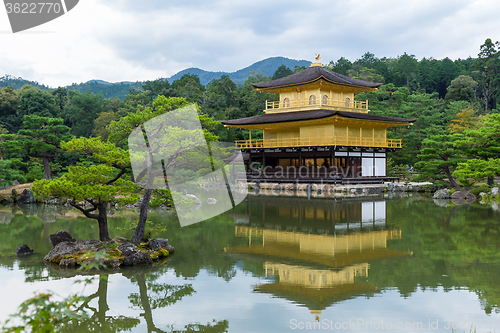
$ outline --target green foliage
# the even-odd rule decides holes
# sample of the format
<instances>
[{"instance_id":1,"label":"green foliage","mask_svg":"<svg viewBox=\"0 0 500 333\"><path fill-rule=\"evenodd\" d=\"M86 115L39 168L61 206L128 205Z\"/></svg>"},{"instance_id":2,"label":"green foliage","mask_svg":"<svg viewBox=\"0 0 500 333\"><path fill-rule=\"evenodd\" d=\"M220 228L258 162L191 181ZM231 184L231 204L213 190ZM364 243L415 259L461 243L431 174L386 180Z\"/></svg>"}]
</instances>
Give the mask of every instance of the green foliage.
<instances>
[{"instance_id":1,"label":"green foliage","mask_svg":"<svg viewBox=\"0 0 500 333\"><path fill-rule=\"evenodd\" d=\"M27 85L35 87L41 90L47 90L50 88L45 85L37 83L39 82L27 80L20 77L16 77L9 75L5 75L2 77L0 77L0 87L2 88L7 87L11 87L14 89L18 90Z\"/></svg>"},{"instance_id":2,"label":"green foliage","mask_svg":"<svg viewBox=\"0 0 500 333\"><path fill-rule=\"evenodd\" d=\"M473 185L468 179L472 179L476 181L480 181L484 179L484 178L493 177L500 175L500 158L496 159L491 158L487 160L474 159L470 159L463 163L459 163L457 169L453 172L453 176L457 178L460 182L467 186Z\"/></svg>"},{"instance_id":3,"label":"green foliage","mask_svg":"<svg viewBox=\"0 0 500 333\"><path fill-rule=\"evenodd\" d=\"M58 109L53 95L46 91L43 91L37 88L30 86L25 86L17 92L18 96L17 109L18 107L18 114L22 117L26 115L35 115L43 117L58 117Z\"/></svg>"},{"instance_id":4,"label":"green foliage","mask_svg":"<svg viewBox=\"0 0 500 333\"><path fill-rule=\"evenodd\" d=\"M59 147L60 142L69 140L71 137L69 134L70 127L63 125L63 118L55 118L43 117L35 115L24 115L23 129L17 133L28 138L24 143L31 154L42 157L48 155L55 155Z\"/></svg>"},{"instance_id":5,"label":"green foliage","mask_svg":"<svg viewBox=\"0 0 500 333\"><path fill-rule=\"evenodd\" d=\"M78 270L84 271L95 270L99 270L102 268L107 268L106 264L103 262L111 260L112 256L108 252L104 251L98 251L96 252L88 252L84 254L80 258L82 261Z\"/></svg>"},{"instance_id":6,"label":"green foliage","mask_svg":"<svg viewBox=\"0 0 500 333\"><path fill-rule=\"evenodd\" d=\"M109 112L104 112L100 113L96 119L94 121L94 125L93 132L94 136L99 137L100 137L102 141L106 142L107 141L110 134L110 133L106 128L112 121L117 120L119 119L119 115L115 112L111 111Z\"/></svg>"},{"instance_id":7,"label":"green foliage","mask_svg":"<svg viewBox=\"0 0 500 333\"><path fill-rule=\"evenodd\" d=\"M343 57L342 57L335 62L331 60L327 67L326 68L343 75L347 75L348 69L349 71L352 67L352 62L347 59Z\"/></svg>"},{"instance_id":8,"label":"green foliage","mask_svg":"<svg viewBox=\"0 0 500 333\"><path fill-rule=\"evenodd\" d=\"M160 236L160 234L165 233L167 229L166 225L160 221L146 220L145 229L144 236L143 234L142 242L147 242L147 240L151 238L155 238ZM137 227L139 220L137 219L129 222L131 223L125 228L119 229L129 233L133 233Z\"/></svg>"},{"instance_id":9,"label":"green foliage","mask_svg":"<svg viewBox=\"0 0 500 333\"><path fill-rule=\"evenodd\" d=\"M475 126L468 129L463 132L464 135L456 142L456 146L464 150L466 154L472 158L476 158L486 160L490 158L497 158L500 154L500 114L490 114L485 117L481 118L480 122Z\"/></svg>"},{"instance_id":10,"label":"green foliage","mask_svg":"<svg viewBox=\"0 0 500 333\"><path fill-rule=\"evenodd\" d=\"M18 97L16 92L13 87L0 88L0 121L1 125L9 130L9 131L14 132L17 130L15 124L17 117L16 113L17 109ZM0 80L1 83L1 77Z\"/></svg>"},{"instance_id":11,"label":"green foliage","mask_svg":"<svg viewBox=\"0 0 500 333\"><path fill-rule=\"evenodd\" d=\"M167 206L171 206L172 202L172 197L171 193L169 189L155 189L157 190L153 190L151 199L150 204L151 207L158 207L162 205Z\"/></svg>"},{"instance_id":12,"label":"green foliage","mask_svg":"<svg viewBox=\"0 0 500 333\"><path fill-rule=\"evenodd\" d=\"M44 175L44 167L42 162L40 158L36 158L30 157L28 163L26 163L30 166L28 167L28 171L26 174L26 178L28 182L32 182L36 180L42 179ZM60 164L59 163L55 163L49 162L51 173L56 174L58 174L61 170L62 169Z\"/></svg>"},{"instance_id":13,"label":"green foliage","mask_svg":"<svg viewBox=\"0 0 500 333\"><path fill-rule=\"evenodd\" d=\"M60 301L54 300L57 296L51 292L47 293L40 293L22 303L19 307L17 313L11 315L11 319L7 320L2 327L2 333L13 332L19 333L26 332L41 332L45 333L60 332L66 328L77 324L82 321L90 318L83 307L92 299L76 294L70 295ZM88 270L104 268L106 267L103 260L112 258L104 251L85 253L82 257L83 261L79 270L89 271ZM24 325L14 326L7 326L11 320L16 321L21 321ZM84 282L84 287L91 283L93 278L83 280L78 282Z\"/></svg>"},{"instance_id":14,"label":"green foliage","mask_svg":"<svg viewBox=\"0 0 500 333\"><path fill-rule=\"evenodd\" d=\"M152 309L163 308L168 306L174 304L183 298L191 295L195 292L191 284L181 285L175 285L163 284L148 282L148 290L152 290L148 296L148 303ZM141 308L143 307L143 301L140 294L136 293L133 293L128 296L129 301L135 306Z\"/></svg>"},{"instance_id":15,"label":"green foliage","mask_svg":"<svg viewBox=\"0 0 500 333\"><path fill-rule=\"evenodd\" d=\"M389 164L388 167L388 176L393 177L398 177L402 179L410 179L411 174L410 173L407 165L390 165L391 169L389 171Z\"/></svg>"},{"instance_id":16,"label":"green foliage","mask_svg":"<svg viewBox=\"0 0 500 333\"><path fill-rule=\"evenodd\" d=\"M395 169L394 160L393 162L392 158L387 158L386 163L386 168L387 176L392 177L396 177L398 176L396 171Z\"/></svg>"},{"instance_id":17,"label":"green foliage","mask_svg":"<svg viewBox=\"0 0 500 333\"><path fill-rule=\"evenodd\" d=\"M108 182L116 177L117 170L110 166L102 164L88 167L74 166L70 167L68 173L59 178L51 180L39 180L34 182L32 189L36 197L45 198L55 197L66 199L71 199L77 202L84 201L101 202L113 202L128 203L135 202L138 196L134 194L136 187L134 183L120 178L111 183Z\"/></svg>"},{"instance_id":18,"label":"green foliage","mask_svg":"<svg viewBox=\"0 0 500 333\"><path fill-rule=\"evenodd\" d=\"M20 169L26 167L26 163L23 163L21 159L14 158L7 160L0 160L0 186L12 185L14 180L16 180L20 183L26 183L26 178L23 171Z\"/></svg>"},{"instance_id":19,"label":"green foliage","mask_svg":"<svg viewBox=\"0 0 500 333\"><path fill-rule=\"evenodd\" d=\"M85 216L97 220L99 224L99 239L104 240L109 240L106 211L108 203L134 203L137 199L137 187L135 183L129 180L125 179L124 175L130 164L129 157L127 152L109 143L105 143L96 138L79 138L60 145L69 152L76 152L84 156L91 157L104 164L85 166L70 166L68 172L58 179L34 181L32 188L33 193L39 198L49 198L53 197L65 199L70 199L70 204L82 212ZM97 210L98 214L93 213Z\"/></svg>"},{"instance_id":20,"label":"green foliage","mask_svg":"<svg viewBox=\"0 0 500 333\"><path fill-rule=\"evenodd\" d=\"M226 320L219 321L213 320L213 323L208 323L204 325L200 323L192 323L184 326L184 329L178 330L173 330L172 333L193 333L197 332L212 333L221 333L228 332L229 326L229 322Z\"/></svg>"},{"instance_id":21,"label":"green foliage","mask_svg":"<svg viewBox=\"0 0 500 333\"><path fill-rule=\"evenodd\" d=\"M125 133L130 131L111 126L112 122L119 123L120 119L144 111L149 108L152 114L159 114L152 101L159 96L184 98L185 103L198 103L200 116L214 117L219 120L242 118L261 114L265 107L265 101L278 100L276 95L256 91L250 84L279 78L304 69L310 63L275 57L258 63L234 73L206 72L195 69L186 70L168 80L162 78L151 81L113 84L96 80L85 83L50 90L46 87L28 81L7 76L0 78L0 124L11 134L0 132L0 159L21 158L27 162L25 148L32 151L32 147L24 147L16 134L21 129L24 115L62 117L73 135L89 137L93 135L106 142L111 133L116 137L110 139L125 148ZM353 62L343 57L329 63L326 67L338 73L360 79L386 83L378 90L355 95L357 100L369 100L371 113L386 116L412 118L417 119L412 126L389 128L388 138L403 138L403 148L391 154L395 165L414 165L423 146L423 140L435 135L443 135L450 124L455 125L451 130L458 133L471 128L471 120L475 123L477 118L465 115L457 119L457 115L471 109L486 116L494 112L499 95L500 74L499 44L487 38L479 48L478 57L458 60L425 58L418 60L413 55L405 53L399 56L379 58L369 51ZM467 157L483 159L498 157L498 152L489 149L500 146L496 139L479 140L477 135L469 134L470 140L459 146ZM227 128L214 122L209 126L203 123L203 128L214 137L226 142L244 139L247 132L233 127ZM40 176L39 165L28 165L29 180ZM63 171L76 161L66 158L57 158ZM465 149L471 142L480 147L471 149ZM83 163L96 163L91 159L87 158ZM140 123L140 117L136 117L132 123ZM182 107L183 102L169 108ZM121 100L104 97L118 96ZM488 140L492 142L489 148L485 144Z\"/></svg>"},{"instance_id":22,"label":"green foliage","mask_svg":"<svg viewBox=\"0 0 500 333\"><path fill-rule=\"evenodd\" d=\"M151 99L151 103L158 95L168 96L172 93L173 89L171 89L171 86L168 80L162 78L152 81L145 81L142 85L142 89L145 91L149 92L149 95Z\"/></svg>"},{"instance_id":23,"label":"green foliage","mask_svg":"<svg viewBox=\"0 0 500 333\"><path fill-rule=\"evenodd\" d=\"M469 192L477 196L479 196L479 193L483 192L488 193L490 193L491 189L491 187L486 184L482 184L482 185L472 188Z\"/></svg>"},{"instance_id":24,"label":"green foliage","mask_svg":"<svg viewBox=\"0 0 500 333\"><path fill-rule=\"evenodd\" d=\"M478 83L482 97L485 111L486 114L490 108L496 108L496 103L494 97L498 91L500 67L499 51L498 50L500 44L498 41L494 42L489 38L487 38L484 44L480 46L480 51L473 67L477 71L473 72L475 78Z\"/></svg>"},{"instance_id":25,"label":"green foliage","mask_svg":"<svg viewBox=\"0 0 500 333\"><path fill-rule=\"evenodd\" d=\"M449 103L449 109L455 109L451 112L457 111L456 115L458 119L452 119L450 125L448 125L449 131L452 133L461 133L469 129L476 128L478 124L478 119L473 116L474 110L470 106L466 106L464 101L458 101Z\"/></svg>"},{"instance_id":26,"label":"green foliage","mask_svg":"<svg viewBox=\"0 0 500 333\"><path fill-rule=\"evenodd\" d=\"M473 78L467 75L461 75L451 81L451 84L447 88L446 99L454 101L462 101L473 102L476 94L477 82L473 80Z\"/></svg>"},{"instance_id":27,"label":"green foliage","mask_svg":"<svg viewBox=\"0 0 500 333\"><path fill-rule=\"evenodd\" d=\"M276 72L272 75L271 80L274 80L288 76L294 73L292 70L284 65L282 65L275 71Z\"/></svg>"},{"instance_id":28,"label":"green foliage","mask_svg":"<svg viewBox=\"0 0 500 333\"><path fill-rule=\"evenodd\" d=\"M72 139L71 141L62 143L61 147L67 151L82 157L91 157L98 161L107 165L122 169L128 166L130 162L128 151L122 149L111 143L102 142L99 138L85 138L81 137Z\"/></svg>"},{"instance_id":29,"label":"green foliage","mask_svg":"<svg viewBox=\"0 0 500 333\"><path fill-rule=\"evenodd\" d=\"M56 106L58 109L57 114L61 114L61 113L64 109L65 108L68 101L68 91L67 89L62 87L57 87L59 88L49 91L54 97L55 102Z\"/></svg>"},{"instance_id":30,"label":"green foliage","mask_svg":"<svg viewBox=\"0 0 500 333\"><path fill-rule=\"evenodd\" d=\"M77 91L83 93L88 91L94 94L101 94L110 97L118 98L123 100L130 91L140 89L142 85L141 82L124 82L112 83L101 81L92 80L87 82L78 84L74 83L66 88L69 90Z\"/></svg>"},{"instance_id":31,"label":"green foliage","mask_svg":"<svg viewBox=\"0 0 500 333\"><path fill-rule=\"evenodd\" d=\"M456 147L455 142L463 136L456 134L444 134L442 135L435 135L423 141L424 148L420 152L418 157L421 161L416 164L419 175L416 179L423 181L430 181L428 180L439 181L446 178L452 186L457 188L461 187L455 182L452 173L458 164L464 160L462 151Z\"/></svg>"},{"instance_id":32,"label":"green foliage","mask_svg":"<svg viewBox=\"0 0 500 333\"><path fill-rule=\"evenodd\" d=\"M203 100L200 105L204 114L215 115L220 111L230 108L236 108L240 105L237 93L237 85L226 75L222 75L220 79L215 79L209 82L205 91L203 94Z\"/></svg>"},{"instance_id":33,"label":"green foliage","mask_svg":"<svg viewBox=\"0 0 500 333\"><path fill-rule=\"evenodd\" d=\"M63 118L57 118L43 117L36 115L24 115L23 129L19 130L18 134L22 136L23 140L22 141L12 140L12 147L17 145L20 148L24 148L30 155L43 158L44 171L43 178L48 179L51 177L50 165L48 159L58 156L61 152L60 143L71 138L69 131L71 129L63 124Z\"/></svg>"},{"instance_id":34,"label":"green foliage","mask_svg":"<svg viewBox=\"0 0 500 333\"><path fill-rule=\"evenodd\" d=\"M53 300L55 294L49 293L40 293L25 301L19 306L18 311L12 318L6 322L2 328L2 332L45 332L43 333L59 332L61 327L82 319L88 318L87 314L80 306L88 299L84 297L76 295L71 295L65 298L61 301L57 301ZM24 325L18 326L7 327L10 321L16 319L21 321Z\"/></svg>"},{"instance_id":35,"label":"green foliage","mask_svg":"<svg viewBox=\"0 0 500 333\"><path fill-rule=\"evenodd\" d=\"M70 91L68 103L63 112L62 115L66 124L71 127L71 134L77 136L82 136L87 137L91 136L94 126L94 122L102 112L109 112L109 101L105 99L102 94L94 94L88 91L81 93L74 91Z\"/></svg>"},{"instance_id":36,"label":"green foliage","mask_svg":"<svg viewBox=\"0 0 500 333\"><path fill-rule=\"evenodd\" d=\"M184 98L173 97L167 98L163 96L159 96L156 100L152 107L144 107L140 106L136 113L130 113L126 116L116 121L112 121L107 128L111 134L109 137L109 141L119 144L126 144L128 137L136 127L140 126L149 120L166 112L189 105L191 104Z\"/></svg>"},{"instance_id":37,"label":"green foliage","mask_svg":"<svg viewBox=\"0 0 500 333\"><path fill-rule=\"evenodd\" d=\"M352 77L353 78L367 81L372 82L384 83L385 80L383 76L376 73L375 69L363 67L363 68L359 70L360 71L352 69L347 72L348 76Z\"/></svg>"}]
</instances>

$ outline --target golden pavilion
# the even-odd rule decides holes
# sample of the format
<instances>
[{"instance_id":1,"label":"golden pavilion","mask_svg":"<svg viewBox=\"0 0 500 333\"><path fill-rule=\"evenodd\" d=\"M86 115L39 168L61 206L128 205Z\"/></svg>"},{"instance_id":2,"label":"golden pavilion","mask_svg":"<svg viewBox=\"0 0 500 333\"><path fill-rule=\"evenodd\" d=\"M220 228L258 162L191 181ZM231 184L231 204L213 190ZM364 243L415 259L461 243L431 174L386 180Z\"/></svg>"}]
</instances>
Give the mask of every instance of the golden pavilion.
<instances>
[{"instance_id":1,"label":"golden pavilion","mask_svg":"<svg viewBox=\"0 0 500 333\"><path fill-rule=\"evenodd\" d=\"M266 101L265 113L252 117L221 121L225 125L249 130L249 140L236 141L236 148L241 150L245 159L252 171L260 170L258 178L274 181L300 181L309 182L321 180L327 182L381 182L388 179L386 169L387 153L402 148L401 139L387 139L387 131L388 127L411 125L416 119L397 118L370 114L367 101L356 101L354 97L356 93L376 90L381 84L356 79L336 73L325 68L316 61L306 70L279 79L252 85L259 91L279 94L279 101ZM263 139L252 139L252 130L261 130Z\"/></svg>"}]
</instances>

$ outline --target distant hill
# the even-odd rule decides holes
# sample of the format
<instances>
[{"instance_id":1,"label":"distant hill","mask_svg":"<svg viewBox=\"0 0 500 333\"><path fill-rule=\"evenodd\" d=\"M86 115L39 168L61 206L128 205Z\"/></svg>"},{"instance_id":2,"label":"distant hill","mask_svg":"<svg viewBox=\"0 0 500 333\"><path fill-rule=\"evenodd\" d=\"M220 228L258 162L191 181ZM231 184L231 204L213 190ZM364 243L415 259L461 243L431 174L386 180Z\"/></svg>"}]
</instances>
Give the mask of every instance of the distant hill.
<instances>
[{"instance_id":1,"label":"distant hill","mask_svg":"<svg viewBox=\"0 0 500 333\"><path fill-rule=\"evenodd\" d=\"M75 83L69 86L66 86L67 89L82 92L90 90L92 92L96 94L101 93L110 98L115 98L124 99L131 89L142 90L142 82L132 82L128 81L113 83L101 80L90 80L86 82L78 84ZM48 90L53 88L34 81L27 80L19 77L17 78L6 74L4 77L0 77L0 88L12 86L16 91L26 85L30 85L38 88L42 90Z\"/></svg>"},{"instance_id":2,"label":"distant hill","mask_svg":"<svg viewBox=\"0 0 500 333\"><path fill-rule=\"evenodd\" d=\"M237 84L243 84L253 70L265 76L272 76L279 66L284 65L292 70L297 66L309 66L312 62L304 60L296 60L283 57L273 57L262 60L235 72L215 72L207 71L197 68L191 68L183 70L167 79L171 83L176 80L181 78L183 74L195 74L200 77L200 81L204 86L213 79L218 79L223 75L227 75ZM77 84L75 83L65 87L70 90L76 90L81 92L90 91L96 94L100 93L104 94L107 98L115 98L124 99L131 89L142 90L142 82L136 82L126 81L113 83L97 79L93 79L86 82ZM36 82L6 75L0 78L0 88L12 86L17 90L28 84L46 91L52 88Z\"/></svg>"},{"instance_id":3,"label":"distant hill","mask_svg":"<svg viewBox=\"0 0 500 333\"><path fill-rule=\"evenodd\" d=\"M223 75L228 75L234 83L244 83L252 71L263 74L265 76L272 76L279 66L284 65L294 71L295 66L304 66L308 67L311 63L310 61L302 60L296 60L283 57L272 57L260 61L235 72L215 72L207 71L197 68L190 68L183 70L168 78L169 83L181 78L185 74L195 74L200 77L200 81L204 86L213 79L218 79Z\"/></svg>"},{"instance_id":4,"label":"distant hill","mask_svg":"<svg viewBox=\"0 0 500 333\"><path fill-rule=\"evenodd\" d=\"M21 88L26 85L30 85L34 87L36 87L42 90L47 90L51 89L49 87L34 81L27 80L20 77L15 77L8 75L4 75L6 76L0 77L0 88L3 88L11 86L16 90L20 89Z\"/></svg>"},{"instance_id":5,"label":"distant hill","mask_svg":"<svg viewBox=\"0 0 500 333\"><path fill-rule=\"evenodd\" d=\"M90 90L92 92L96 94L101 93L108 98L115 98L124 99L127 94L129 94L130 90L142 90L142 82L132 82L128 81L113 83L101 80L91 80L84 83L70 85L65 88L72 90L76 90L82 92Z\"/></svg>"}]
</instances>

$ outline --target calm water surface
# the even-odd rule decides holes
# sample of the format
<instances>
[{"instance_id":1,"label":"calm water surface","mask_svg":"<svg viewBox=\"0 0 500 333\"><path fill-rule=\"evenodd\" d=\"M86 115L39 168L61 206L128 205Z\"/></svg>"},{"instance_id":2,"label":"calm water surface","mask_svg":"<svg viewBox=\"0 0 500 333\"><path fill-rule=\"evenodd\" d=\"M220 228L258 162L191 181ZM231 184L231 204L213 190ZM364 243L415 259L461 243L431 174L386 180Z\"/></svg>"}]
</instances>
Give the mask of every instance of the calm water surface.
<instances>
[{"instance_id":1,"label":"calm water surface","mask_svg":"<svg viewBox=\"0 0 500 333\"><path fill-rule=\"evenodd\" d=\"M68 328L71 332L227 332L279 332L302 331L371 332L451 332L453 327L463 333L473 324L479 332L500 332L500 212L478 204L442 207L425 197L408 197L390 198L379 196L362 199L307 198L258 195L250 196L233 211L203 222L182 228L171 212L150 213L151 220L166 225L166 231L156 236L167 237L177 253L168 260L153 267L132 268L103 273L82 291L83 286L74 282L83 278L72 270L64 270L43 263L42 258L51 248L47 235L65 229L76 239L98 238L97 224L66 208L37 206L0 208L0 308L0 321L4 321L22 301L39 292L50 290L63 297L82 292L93 300L87 306L91 319ZM124 230L137 215L130 211L119 211L109 219L111 236L132 236ZM13 255L18 245L26 243L37 252L28 258L18 259Z\"/></svg>"}]
</instances>

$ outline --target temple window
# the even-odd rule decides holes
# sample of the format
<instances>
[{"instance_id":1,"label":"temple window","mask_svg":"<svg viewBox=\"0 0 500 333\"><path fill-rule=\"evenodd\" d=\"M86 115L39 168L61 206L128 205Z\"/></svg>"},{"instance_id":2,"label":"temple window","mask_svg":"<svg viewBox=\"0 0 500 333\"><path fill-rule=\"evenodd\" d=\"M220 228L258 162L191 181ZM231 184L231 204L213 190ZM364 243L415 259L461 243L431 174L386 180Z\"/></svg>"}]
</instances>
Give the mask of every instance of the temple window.
<instances>
[{"instance_id":1,"label":"temple window","mask_svg":"<svg viewBox=\"0 0 500 333\"><path fill-rule=\"evenodd\" d=\"M290 107L290 102L289 98L285 98L283 101L283 107Z\"/></svg>"},{"instance_id":2,"label":"temple window","mask_svg":"<svg viewBox=\"0 0 500 333\"><path fill-rule=\"evenodd\" d=\"M350 98L346 98L345 101L345 107L350 107Z\"/></svg>"},{"instance_id":3,"label":"temple window","mask_svg":"<svg viewBox=\"0 0 500 333\"><path fill-rule=\"evenodd\" d=\"M323 105L327 105L328 103L328 97L327 95L323 95L322 99L322 103Z\"/></svg>"},{"instance_id":4,"label":"temple window","mask_svg":"<svg viewBox=\"0 0 500 333\"><path fill-rule=\"evenodd\" d=\"M309 105L315 105L316 103L316 99L315 95L311 95L309 98Z\"/></svg>"}]
</instances>

